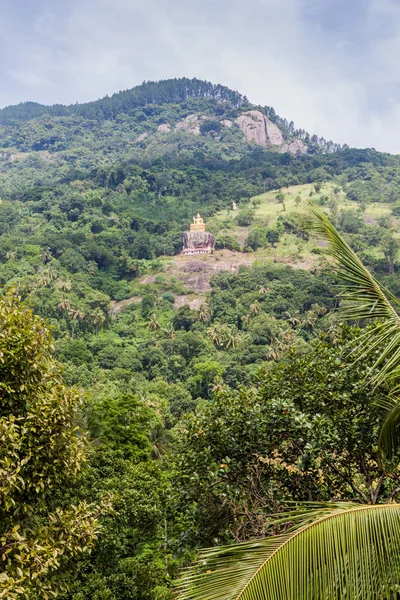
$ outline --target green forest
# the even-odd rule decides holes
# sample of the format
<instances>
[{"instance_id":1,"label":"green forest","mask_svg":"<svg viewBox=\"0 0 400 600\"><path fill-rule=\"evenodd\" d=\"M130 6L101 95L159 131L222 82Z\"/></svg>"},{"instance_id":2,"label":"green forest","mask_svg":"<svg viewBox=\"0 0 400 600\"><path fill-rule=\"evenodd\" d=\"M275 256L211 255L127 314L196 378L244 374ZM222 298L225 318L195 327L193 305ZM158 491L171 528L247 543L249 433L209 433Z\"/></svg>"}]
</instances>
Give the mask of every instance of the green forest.
<instances>
[{"instance_id":1,"label":"green forest","mask_svg":"<svg viewBox=\"0 0 400 600\"><path fill-rule=\"evenodd\" d=\"M400 499L396 397L399 383L400 323L397 313L400 290L400 156L342 146L299 129L268 106L254 106L237 92L199 80L177 79L144 84L88 104L45 106L29 102L0 110L0 401L1 543L0 598L83 600L164 600L284 598L271 592L237 592L249 572L237 565L255 565L272 550L257 540L283 539L295 526L338 513L359 518L358 529L365 527L361 507L396 507ZM398 598L400 593L399 536L393 542L398 512L385 521L392 570L385 581L370 567L371 579L362 571L358 584L341 581L325 592L317 592L320 580L301 597L287 590L285 598ZM250 110L259 111L281 130L285 142L302 141L307 151L294 153L248 140L234 120ZM201 258L181 256L183 234L198 211L217 240L214 253ZM208 573L217 573L215 589L202 583ZM218 567L220 558L228 561L224 581ZM187 125L194 116L199 124L195 132ZM326 580L321 561L316 572ZM252 563L254 547L262 548ZM360 557L363 545L354 542Z\"/></svg>"}]
</instances>

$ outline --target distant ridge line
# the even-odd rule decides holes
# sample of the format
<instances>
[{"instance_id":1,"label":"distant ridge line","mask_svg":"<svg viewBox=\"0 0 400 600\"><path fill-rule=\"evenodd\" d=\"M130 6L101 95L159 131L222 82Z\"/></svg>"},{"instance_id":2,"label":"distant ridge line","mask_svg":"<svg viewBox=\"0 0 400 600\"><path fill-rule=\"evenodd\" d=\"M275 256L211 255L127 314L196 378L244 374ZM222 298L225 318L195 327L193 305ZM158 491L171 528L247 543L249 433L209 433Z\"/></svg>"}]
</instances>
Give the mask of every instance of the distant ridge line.
<instances>
[{"instance_id":1,"label":"distant ridge line","mask_svg":"<svg viewBox=\"0 0 400 600\"><path fill-rule=\"evenodd\" d=\"M145 81L141 84L130 89L121 91L94 101L79 104L62 105L64 104L45 105L34 102L25 102L0 109L0 124L8 124L14 121L25 121L46 115L53 116L71 116L75 115L93 119L112 119L119 114L124 113L128 114L139 107L151 104L160 104L179 103L189 100L211 99L217 102L227 102L237 109L249 103L248 99L240 93L220 84L216 84L195 78L191 79L184 77L177 79L171 79L156 81Z\"/></svg>"}]
</instances>

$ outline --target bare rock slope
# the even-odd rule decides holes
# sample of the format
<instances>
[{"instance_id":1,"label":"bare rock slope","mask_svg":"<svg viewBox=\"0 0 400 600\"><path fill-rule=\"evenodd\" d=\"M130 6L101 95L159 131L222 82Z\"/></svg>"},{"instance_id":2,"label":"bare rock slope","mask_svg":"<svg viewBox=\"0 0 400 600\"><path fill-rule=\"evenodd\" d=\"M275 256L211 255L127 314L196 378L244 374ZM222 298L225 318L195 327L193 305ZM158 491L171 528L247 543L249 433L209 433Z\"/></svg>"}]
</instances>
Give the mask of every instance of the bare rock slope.
<instances>
[{"instance_id":1,"label":"bare rock slope","mask_svg":"<svg viewBox=\"0 0 400 600\"><path fill-rule=\"evenodd\" d=\"M274 124L264 115L259 111L255 110L251 110L239 116L236 120L236 122L247 139L255 141L259 145L266 146L269 141L271 144L280 146L284 143L282 133L278 127Z\"/></svg>"},{"instance_id":2,"label":"bare rock slope","mask_svg":"<svg viewBox=\"0 0 400 600\"><path fill-rule=\"evenodd\" d=\"M282 133L278 126L268 119L268 117L257 110L251 110L239 116L235 121L247 139L253 141L262 146L266 146L268 143L274 146L278 146L282 152L289 152L293 154L302 153L307 153L307 146L300 140L296 140L290 143L285 143Z\"/></svg>"},{"instance_id":3,"label":"bare rock slope","mask_svg":"<svg viewBox=\"0 0 400 600\"><path fill-rule=\"evenodd\" d=\"M285 141L282 132L278 126L259 110L249 110L237 117L234 122L243 133L246 139L264 147L269 146L273 146L282 152L288 152L292 154L303 154L307 153L307 147L304 142L298 139L290 141ZM182 130L194 135L199 135L201 122L208 119L205 115L193 114L175 124L175 131ZM168 133L171 127L167 124L163 124L158 127L159 133ZM228 119L224 119L219 122L226 127L231 128L234 123ZM209 120L219 120L215 117L208 117Z\"/></svg>"}]
</instances>

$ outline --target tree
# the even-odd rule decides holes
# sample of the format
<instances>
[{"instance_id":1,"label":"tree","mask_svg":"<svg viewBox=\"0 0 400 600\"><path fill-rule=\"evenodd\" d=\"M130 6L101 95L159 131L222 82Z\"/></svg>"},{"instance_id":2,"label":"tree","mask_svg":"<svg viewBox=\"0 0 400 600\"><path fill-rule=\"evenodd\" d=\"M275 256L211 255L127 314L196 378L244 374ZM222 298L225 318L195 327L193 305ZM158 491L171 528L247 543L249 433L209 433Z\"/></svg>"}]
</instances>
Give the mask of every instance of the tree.
<instances>
[{"instance_id":1,"label":"tree","mask_svg":"<svg viewBox=\"0 0 400 600\"><path fill-rule=\"evenodd\" d=\"M387 260L388 264L389 272L391 275L394 274L394 268L395 262L399 249L399 243L397 239L393 237L393 234L389 231L382 239L384 254Z\"/></svg>"},{"instance_id":2,"label":"tree","mask_svg":"<svg viewBox=\"0 0 400 600\"><path fill-rule=\"evenodd\" d=\"M71 309L71 305L69 299L66 297L65 297L59 302L58 307L58 309L61 311L70 311Z\"/></svg>"},{"instance_id":3,"label":"tree","mask_svg":"<svg viewBox=\"0 0 400 600\"><path fill-rule=\"evenodd\" d=\"M67 292L71 290L71 283L69 280L65 279L58 279L57 281L56 279L55 286L56 288L62 291Z\"/></svg>"},{"instance_id":4,"label":"tree","mask_svg":"<svg viewBox=\"0 0 400 600\"><path fill-rule=\"evenodd\" d=\"M258 301L259 300L255 300L250 306L250 314L253 315L257 315L260 311L261 310L261 306Z\"/></svg>"},{"instance_id":5,"label":"tree","mask_svg":"<svg viewBox=\"0 0 400 600\"><path fill-rule=\"evenodd\" d=\"M204 120L200 125L200 131L202 135L206 135L207 133L214 132L217 134L221 131L222 127L221 122L209 119L208 120Z\"/></svg>"},{"instance_id":6,"label":"tree","mask_svg":"<svg viewBox=\"0 0 400 600\"><path fill-rule=\"evenodd\" d=\"M69 311L69 313L72 318L72 336L74 336L76 324L78 321L82 321L85 317L85 316L84 312L79 309L71 308Z\"/></svg>"},{"instance_id":7,"label":"tree","mask_svg":"<svg viewBox=\"0 0 400 600\"><path fill-rule=\"evenodd\" d=\"M237 224L242 227L245 227L250 225L254 220L254 210L249 208L245 208L245 209L240 210L236 218Z\"/></svg>"},{"instance_id":8,"label":"tree","mask_svg":"<svg viewBox=\"0 0 400 600\"><path fill-rule=\"evenodd\" d=\"M266 232L266 239L269 244L275 249L276 245L279 241L280 237L280 232L275 229L268 229Z\"/></svg>"},{"instance_id":9,"label":"tree","mask_svg":"<svg viewBox=\"0 0 400 600\"><path fill-rule=\"evenodd\" d=\"M266 237L265 230L260 227L254 227L250 232L245 242L245 248L250 248L255 251L260 248L266 247Z\"/></svg>"},{"instance_id":10,"label":"tree","mask_svg":"<svg viewBox=\"0 0 400 600\"><path fill-rule=\"evenodd\" d=\"M93 452L90 472L81 482L80 494L96 503L107 493L111 493L114 498L114 510L104 519L101 533L91 553L78 562L78 575L71 583L71 593L62 596L62 600L82 600L88 598L95 600L149 600L155 597L166 600L170 598L166 587L176 568L168 538L170 524L167 518L173 510L169 500L171 493L169 481L161 460L146 460L137 464L124 458L119 450L113 450L101 446ZM155 442L161 451L161 440Z\"/></svg>"},{"instance_id":11,"label":"tree","mask_svg":"<svg viewBox=\"0 0 400 600\"><path fill-rule=\"evenodd\" d=\"M171 322L166 328L163 328L163 332L167 335L169 339L173 339L175 334L175 331L173 326Z\"/></svg>"},{"instance_id":12,"label":"tree","mask_svg":"<svg viewBox=\"0 0 400 600\"><path fill-rule=\"evenodd\" d=\"M89 319L91 323L94 327L97 335L100 328L106 320L106 317L103 311L98 307L91 311L89 315Z\"/></svg>"},{"instance_id":13,"label":"tree","mask_svg":"<svg viewBox=\"0 0 400 600\"><path fill-rule=\"evenodd\" d=\"M96 508L81 503L71 506L63 497L62 490L67 490L85 463L85 437L78 436L74 421L80 398L76 393L65 388L61 380L59 368L51 356L52 340L42 321L14 297L5 295L0 302L0 318L2 325L0 340L0 387L1 391L0 410L0 435L2 440L0 454L0 475L2 482L0 497L0 540L2 557L0 579L0 596L9 599L38 596L48 598L65 585L72 567L72 559L92 546L96 533Z\"/></svg>"},{"instance_id":14,"label":"tree","mask_svg":"<svg viewBox=\"0 0 400 600\"><path fill-rule=\"evenodd\" d=\"M207 333L212 341L216 346L220 346L223 344L224 338L224 325L219 323L216 323L207 329Z\"/></svg>"},{"instance_id":15,"label":"tree","mask_svg":"<svg viewBox=\"0 0 400 600\"><path fill-rule=\"evenodd\" d=\"M204 322L208 321L210 317L210 313L209 308L207 304L203 303L199 308L198 314L199 314L200 321Z\"/></svg>"},{"instance_id":16,"label":"tree","mask_svg":"<svg viewBox=\"0 0 400 600\"><path fill-rule=\"evenodd\" d=\"M155 331L159 329L160 328L160 324L158 323L156 314L153 313L150 318L148 322L148 326L150 330Z\"/></svg>"}]
</instances>

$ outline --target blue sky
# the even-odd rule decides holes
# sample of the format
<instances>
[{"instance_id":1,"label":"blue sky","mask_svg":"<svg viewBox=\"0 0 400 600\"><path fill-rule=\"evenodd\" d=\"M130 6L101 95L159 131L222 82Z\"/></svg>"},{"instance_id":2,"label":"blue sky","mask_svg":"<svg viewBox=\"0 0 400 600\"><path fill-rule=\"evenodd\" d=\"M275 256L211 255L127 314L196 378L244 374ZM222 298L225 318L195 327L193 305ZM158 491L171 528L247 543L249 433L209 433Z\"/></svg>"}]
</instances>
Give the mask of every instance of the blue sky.
<instances>
[{"instance_id":1,"label":"blue sky","mask_svg":"<svg viewBox=\"0 0 400 600\"><path fill-rule=\"evenodd\" d=\"M92 100L135 85L145 80L185 76L202 78L237 89L255 103L272 105L278 113L311 132L349 145L400 153L400 0L86 0L0 0L0 71L1 75L0 106L31 100L46 103L71 103Z\"/></svg>"}]
</instances>

